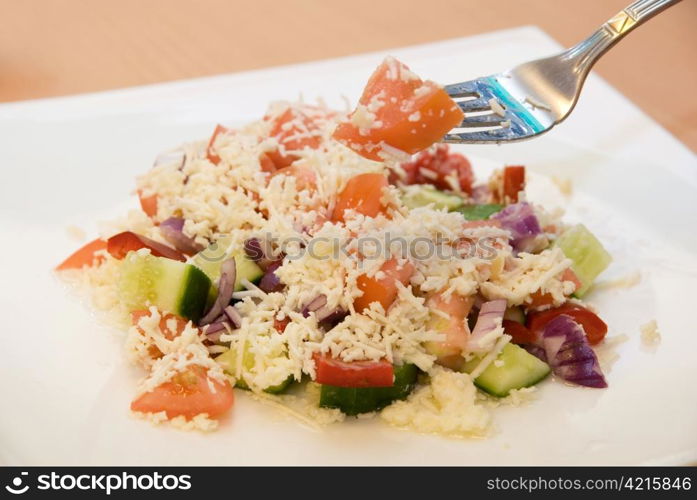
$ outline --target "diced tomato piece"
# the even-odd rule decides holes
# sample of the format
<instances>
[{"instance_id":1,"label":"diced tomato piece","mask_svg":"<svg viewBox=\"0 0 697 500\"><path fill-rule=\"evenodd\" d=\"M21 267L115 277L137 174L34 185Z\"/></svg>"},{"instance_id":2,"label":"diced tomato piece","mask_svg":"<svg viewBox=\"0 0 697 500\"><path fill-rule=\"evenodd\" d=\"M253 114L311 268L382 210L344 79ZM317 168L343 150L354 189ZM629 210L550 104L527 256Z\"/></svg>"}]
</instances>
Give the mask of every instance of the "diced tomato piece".
<instances>
[{"instance_id":1,"label":"diced tomato piece","mask_svg":"<svg viewBox=\"0 0 697 500\"><path fill-rule=\"evenodd\" d=\"M296 188L299 190L306 190L313 191L316 189L317 183L316 175L313 169L307 165L298 162L289 166L278 169L272 176L283 175L295 177L296 181Z\"/></svg>"},{"instance_id":2,"label":"diced tomato piece","mask_svg":"<svg viewBox=\"0 0 697 500\"><path fill-rule=\"evenodd\" d=\"M165 411L169 420L182 415L189 420L200 414L206 414L211 418L216 418L221 416L231 408L234 402L234 393L229 381L221 382L216 379L209 378L205 368L198 366L193 366L187 370L174 376L171 380L164 383L157 387L152 391L143 394L131 403L131 410L144 413L157 413Z\"/></svg>"},{"instance_id":3,"label":"diced tomato piece","mask_svg":"<svg viewBox=\"0 0 697 500\"><path fill-rule=\"evenodd\" d=\"M503 195L505 203L518 203L518 194L525 189L525 166L505 166L503 174Z\"/></svg>"},{"instance_id":4,"label":"diced tomato piece","mask_svg":"<svg viewBox=\"0 0 697 500\"><path fill-rule=\"evenodd\" d=\"M377 361L359 361L347 362L325 355L314 354L313 358L316 364L316 383L340 387L360 388L377 387L390 387L394 385L394 372L392 364L385 360Z\"/></svg>"},{"instance_id":5,"label":"diced tomato piece","mask_svg":"<svg viewBox=\"0 0 697 500\"><path fill-rule=\"evenodd\" d=\"M583 327L589 343L594 345L600 343L604 338L608 330L607 324L593 312L579 305L571 303L567 303L559 307L537 312L528 313L527 326L533 334L537 337L541 335L546 325L554 318L562 314L568 315Z\"/></svg>"},{"instance_id":6,"label":"diced tomato piece","mask_svg":"<svg viewBox=\"0 0 697 500\"><path fill-rule=\"evenodd\" d=\"M554 300L552 295L548 293L543 293L539 290L531 294L531 300L527 308L534 310L542 308L545 308L554 304ZM574 291L581 287L581 282L571 268L567 268L561 275L561 281L572 281L575 285Z\"/></svg>"},{"instance_id":7,"label":"diced tomato piece","mask_svg":"<svg viewBox=\"0 0 697 500\"><path fill-rule=\"evenodd\" d=\"M465 297L452 293L447 300L439 293L430 297L427 302L428 307L448 315L448 319L434 313L429 324L429 328L445 334L445 340L437 342L433 341L425 343L426 351L438 357L439 363L455 369L454 363L460 363L464 361L461 355L466 346L470 336L470 331L467 322L467 317L474 303L474 297Z\"/></svg>"},{"instance_id":8,"label":"diced tomato piece","mask_svg":"<svg viewBox=\"0 0 697 500\"><path fill-rule=\"evenodd\" d=\"M575 286L574 291L578 290L582 285L580 280L575 273L571 268L567 268L561 275L561 281L569 281L573 282Z\"/></svg>"},{"instance_id":9,"label":"diced tomato piece","mask_svg":"<svg viewBox=\"0 0 697 500\"><path fill-rule=\"evenodd\" d=\"M276 166L273 161L268 154L262 153L259 157L260 168L262 172L270 173L274 173L276 170Z\"/></svg>"},{"instance_id":10,"label":"diced tomato piece","mask_svg":"<svg viewBox=\"0 0 697 500\"><path fill-rule=\"evenodd\" d=\"M352 209L359 213L369 217L376 217L379 213L384 213L385 207L380 199L383 197L383 191L388 185L387 178L381 174L373 174L369 173L355 176L350 179L345 187L338 196L332 216L332 222L344 222L344 211L348 209Z\"/></svg>"},{"instance_id":11,"label":"diced tomato piece","mask_svg":"<svg viewBox=\"0 0 697 500\"><path fill-rule=\"evenodd\" d=\"M512 337L511 341L516 344L527 344L534 343L536 339L536 335L524 325L515 321L503 319L502 324L504 332Z\"/></svg>"},{"instance_id":12,"label":"diced tomato piece","mask_svg":"<svg viewBox=\"0 0 697 500\"><path fill-rule=\"evenodd\" d=\"M384 144L409 154L413 154L425 149L441 139L449 130L461 123L464 115L458 106L439 85L430 81L423 81L406 66L392 57L388 57L379 65L370 78L359 101L359 106L349 119L340 123L333 134L334 138L366 158L380 161Z\"/></svg>"},{"instance_id":13,"label":"diced tomato piece","mask_svg":"<svg viewBox=\"0 0 697 500\"><path fill-rule=\"evenodd\" d=\"M274 327L277 332L282 333L284 332L287 326L290 322L290 318L287 317L282 320L277 320L279 319L274 318Z\"/></svg>"},{"instance_id":14,"label":"diced tomato piece","mask_svg":"<svg viewBox=\"0 0 697 500\"><path fill-rule=\"evenodd\" d=\"M158 206L158 202L157 195L153 194L153 195L147 197L143 196L141 191L138 191L138 195L140 204L142 210L148 217L152 218L157 215Z\"/></svg>"},{"instance_id":15,"label":"diced tomato piece","mask_svg":"<svg viewBox=\"0 0 697 500\"><path fill-rule=\"evenodd\" d=\"M447 144L438 144L433 151L424 151L420 153L411 161L400 165L407 177L400 179L395 173L389 178L393 184L399 179L405 184L429 184L441 190L453 190L453 186L448 181L448 177L455 177L461 190L471 195L474 176L470 162L466 157L458 153L451 153Z\"/></svg>"},{"instance_id":16,"label":"diced tomato piece","mask_svg":"<svg viewBox=\"0 0 697 500\"><path fill-rule=\"evenodd\" d=\"M322 139L320 128L317 121L302 108L298 107L288 107L284 112L273 118L270 132L270 136L276 138L286 152L282 152L278 150L272 151L267 154L274 164L276 168L281 169L290 165L300 157L290 152L307 148L316 149L320 147Z\"/></svg>"},{"instance_id":17,"label":"diced tomato piece","mask_svg":"<svg viewBox=\"0 0 697 500\"><path fill-rule=\"evenodd\" d=\"M171 340L181 335L189 321L176 315L169 313L163 313L159 323L159 328L165 338ZM143 336L145 333L138 324L142 317L151 315L150 310L136 310L131 312L131 317L132 323ZM158 359L164 355L156 345L151 345L149 349L149 354L154 359ZM170 329L171 320L175 321L174 331Z\"/></svg>"},{"instance_id":18,"label":"diced tomato piece","mask_svg":"<svg viewBox=\"0 0 697 500\"><path fill-rule=\"evenodd\" d=\"M398 292L397 281L406 286L414 271L414 266L407 260L401 267L396 257L387 261L382 265L380 271L385 275L380 279L363 275L359 276L357 280L357 286L364 294L354 300L354 306L357 312L361 312L368 307L373 302L379 302L382 306L384 310L387 310L397 297Z\"/></svg>"},{"instance_id":19,"label":"diced tomato piece","mask_svg":"<svg viewBox=\"0 0 697 500\"><path fill-rule=\"evenodd\" d=\"M126 231L113 236L107 240L107 250L115 259L123 259L131 251L135 251L144 248L149 248L151 252L154 256L167 258L184 262L186 261L186 257L178 251L168 246L143 236L130 231Z\"/></svg>"},{"instance_id":20,"label":"diced tomato piece","mask_svg":"<svg viewBox=\"0 0 697 500\"><path fill-rule=\"evenodd\" d=\"M225 134L230 132L230 129L218 124L215 129L209 141L206 151L207 157L210 162L216 165L221 161L221 158L216 154L214 150L215 142L217 138L221 134Z\"/></svg>"},{"instance_id":21,"label":"diced tomato piece","mask_svg":"<svg viewBox=\"0 0 697 500\"><path fill-rule=\"evenodd\" d=\"M107 248L107 242L101 239L95 239L82 247L76 251L55 268L56 270L79 269L86 266L98 265L104 260L104 256L95 256L95 253L99 251Z\"/></svg>"}]
</instances>

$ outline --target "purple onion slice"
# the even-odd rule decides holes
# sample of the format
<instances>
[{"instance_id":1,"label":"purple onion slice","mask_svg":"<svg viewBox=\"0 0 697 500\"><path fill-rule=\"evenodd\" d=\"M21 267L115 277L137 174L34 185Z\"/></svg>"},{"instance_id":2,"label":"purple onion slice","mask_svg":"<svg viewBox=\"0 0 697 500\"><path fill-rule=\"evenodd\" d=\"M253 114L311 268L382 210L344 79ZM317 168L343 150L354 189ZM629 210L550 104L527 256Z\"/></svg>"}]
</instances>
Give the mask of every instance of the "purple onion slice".
<instances>
[{"instance_id":1,"label":"purple onion slice","mask_svg":"<svg viewBox=\"0 0 697 500\"><path fill-rule=\"evenodd\" d=\"M568 315L559 315L547 324L544 330L542 341L546 357L555 375L567 381L583 386L597 388L607 388L607 383L600 367L596 354L587 342L586 336L581 326Z\"/></svg>"},{"instance_id":2,"label":"purple onion slice","mask_svg":"<svg viewBox=\"0 0 697 500\"><path fill-rule=\"evenodd\" d=\"M203 326L212 322L222 314L225 307L228 306L232 298L236 277L236 265L234 257L223 262L221 266L221 275L218 284L218 295L213 305L204 317L200 320L199 325Z\"/></svg>"},{"instance_id":3,"label":"purple onion slice","mask_svg":"<svg viewBox=\"0 0 697 500\"><path fill-rule=\"evenodd\" d=\"M183 218L175 217L171 217L160 223L160 230L164 238L179 251L188 255L194 255L203 249L202 245L197 244L193 238L186 236L183 232L183 228L185 221Z\"/></svg>"},{"instance_id":4,"label":"purple onion slice","mask_svg":"<svg viewBox=\"0 0 697 500\"><path fill-rule=\"evenodd\" d=\"M476 323L468 343L469 350L473 352L480 352L487 349L489 345L480 345L480 341L488 334L496 328L501 326L503 318L507 305L506 299L497 299L482 303Z\"/></svg>"},{"instance_id":5,"label":"purple onion slice","mask_svg":"<svg viewBox=\"0 0 697 500\"><path fill-rule=\"evenodd\" d=\"M235 307L231 305L224 308L224 314L230 322L236 328L240 328L242 324L242 317Z\"/></svg>"},{"instance_id":6,"label":"purple onion slice","mask_svg":"<svg viewBox=\"0 0 697 500\"><path fill-rule=\"evenodd\" d=\"M327 305L327 299L326 295L322 294L314 299L310 302L302 309L302 313L304 317L309 317L310 313L315 312Z\"/></svg>"},{"instance_id":7,"label":"purple onion slice","mask_svg":"<svg viewBox=\"0 0 697 500\"><path fill-rule=\"evenodd\" d=\"M276 261L267 268L258 285L260 289L267 293L276 292L282 291L286 286L283 284L275 273L275 270L282 265L282 261Z\"/></svg>"},{"instance_id":8,"label":"purple onion slice","mask_svg":"<svg viewBox=\"0 0 697 500\"><path fill-rule=\"evenodd\" d=\"M511 244L515 250L525 252L530 252L540 248L542 243L539 237L543 234L540 225L531 205L525 201L508 206L498 213L490 217L500 221L503 229L510 231L512 235Z\"/></svg>"}]
</instances>

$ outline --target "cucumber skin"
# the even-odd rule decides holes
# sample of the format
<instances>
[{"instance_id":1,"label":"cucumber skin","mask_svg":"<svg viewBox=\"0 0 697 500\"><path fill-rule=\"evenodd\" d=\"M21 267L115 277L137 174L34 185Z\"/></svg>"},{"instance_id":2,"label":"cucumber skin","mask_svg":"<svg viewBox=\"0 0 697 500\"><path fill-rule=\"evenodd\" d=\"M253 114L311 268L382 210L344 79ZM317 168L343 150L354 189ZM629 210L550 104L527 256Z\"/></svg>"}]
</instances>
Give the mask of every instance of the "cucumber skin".
<instances>
[{"instance_id":1,"label":"cucumber skin","mask_svg":"<svg viewBox=\"0 0 697 500\"><path fill-rule=\"evenodd\" d=\"M119 280L119 284L121 297L131 311L146 308L153 305L163 312L169 312L190 320L197 322L203 314L211 285L210 279L201 271L193 265L150 255L139 255L132 252L125 257ZM175 290L163 290L162 285L180 274L182 279L173 282L179 287ZM177 291L176 297L165 292ZM145 281L146 287L142 288Z\"/></svg>"},{"instance_id":2,"label":"cucumber skin","mask_svg":"<svg viewBox=\"0 0 697 500\"><path fill-rule=\"evenodd\" d=\"M395 401L405 399L415 387L418 373L417 367L412 364L405 364L394 367L395 382L392 387L368 388L350 388L322 385L320 397L320 407L338 409L347 415L351 416L380 410Z\"/></svg>"},{"instance_id":3,"label":"cucumber skin","mask_svg":"<svg viewBox=\"0 0 697 500\"><path fill-rule=\"evenodd\" d=\"M182 317L190 319L196 323L202 316L208 299L211 282L207 275L195 266L191 265L191 269L188 274L179 303L179 309L178 314Z\"/></svg>"},{"instance_id":4,"label":"cucumber skin","mask_svg":"<svg viewBox=\"0 0 697 500\"><path fill-rule=\"evenodd\" d=\"M496 367L493 361L474 381L475 386L492 396L505 397L513 390L533 386L545 379L551 372L549 365L526 351L516 344L508 343L496 359L502 359L507 363L500 367ZM513 369L520 367L521 362L527 364L528 376L514 383L502 384L502 379L511 368L510 363L514 363ZM462 368L462 372L471 372L477 365L480 359L474 359L467 362Z\"/></svg>"},{"instance_id":5,"label":"cucumber skin","mask_svg":"<svg viewBox=\"0 0 697 500\"><path fill-rule=\"evenodd\" d=\"M494 214L500 211L504 208L503 205L497 204L478 204L474 205L466 205L455 210L454 211L462 214L466 220L470 221L483 220L489 219Z\"/></svg>"}]
</instances>

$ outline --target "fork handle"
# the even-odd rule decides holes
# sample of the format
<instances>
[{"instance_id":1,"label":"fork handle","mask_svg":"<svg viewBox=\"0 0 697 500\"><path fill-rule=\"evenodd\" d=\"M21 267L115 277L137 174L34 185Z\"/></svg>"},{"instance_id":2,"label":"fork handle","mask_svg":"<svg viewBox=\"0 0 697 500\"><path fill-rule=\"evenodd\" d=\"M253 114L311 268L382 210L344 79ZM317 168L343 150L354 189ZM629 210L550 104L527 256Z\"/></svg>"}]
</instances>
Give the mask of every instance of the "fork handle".
<instances>
[{"instance_id":1,"label":"fork handle","mask_svg":"<svg viewBox=\"0 0 697 500\"><path fill-rule=\"evenodd\" d=\"M633 30L664 10L680 2L682 0L637 0L618 13L605 23L589 37L563 53L565 57L574 61L575 69L579 72L585 74L602 55Z\"/></svg>"}]
</instances>

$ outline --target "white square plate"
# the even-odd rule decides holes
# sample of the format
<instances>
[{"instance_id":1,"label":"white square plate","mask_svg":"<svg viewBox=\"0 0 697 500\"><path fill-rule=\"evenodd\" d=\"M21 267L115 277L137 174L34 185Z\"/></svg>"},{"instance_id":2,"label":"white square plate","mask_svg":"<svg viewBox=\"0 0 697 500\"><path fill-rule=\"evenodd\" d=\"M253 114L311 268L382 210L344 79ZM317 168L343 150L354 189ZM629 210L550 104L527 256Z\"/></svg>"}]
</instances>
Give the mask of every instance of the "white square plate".
<instances>
[{"instance_id":1,"label":"white square plate","mask_svg":"<svg viewBox=\"0 0 697 500\"><path fill-rule=\"evenodd\" d=\"M385 53L381 53L218 77L66 98L0 105L0 234L2 241L0 308L4 324L0 331L0 464L677 464L697 461L697 333L692 315L697 278L697 158L599 78L591 76L577 110L567 122L547 135L527 143L505 146L474 146L463 149L478 167L523 163L533 171L572 179L576 193L568 202L568 219L585 221L616 257L604 280L640 271L642 279L634 288L599 291L589 295L609 324L612 335L626 334L627 340L616 348L619 357L609 373L608 390L589 390L546 381L535 402L522 408L503 408L495 412L495 431L489 440L456 441L395 430L377 421L356 420L316 432L239 393L233 414L214 434L186 433L166 427L153 427L129 416L128 407L139 372L122 361L121 335L102 326L74 296L68 295L50 270L78 245L67 236L66 227L72 224L96 234L96 223L135 205L133 177L147 169L157 152L191 139L208 136L216 122L245 122L261 117L269 100L324 97L331 105L341 105L341 94L356 100L364 81ZM446 83L488 74L559 49L557 45L539 30L530 27L392 51L421 75ZM655 351L640 342L639 327L656 318L664 339Z\"/></svg>"}]
</instances>

